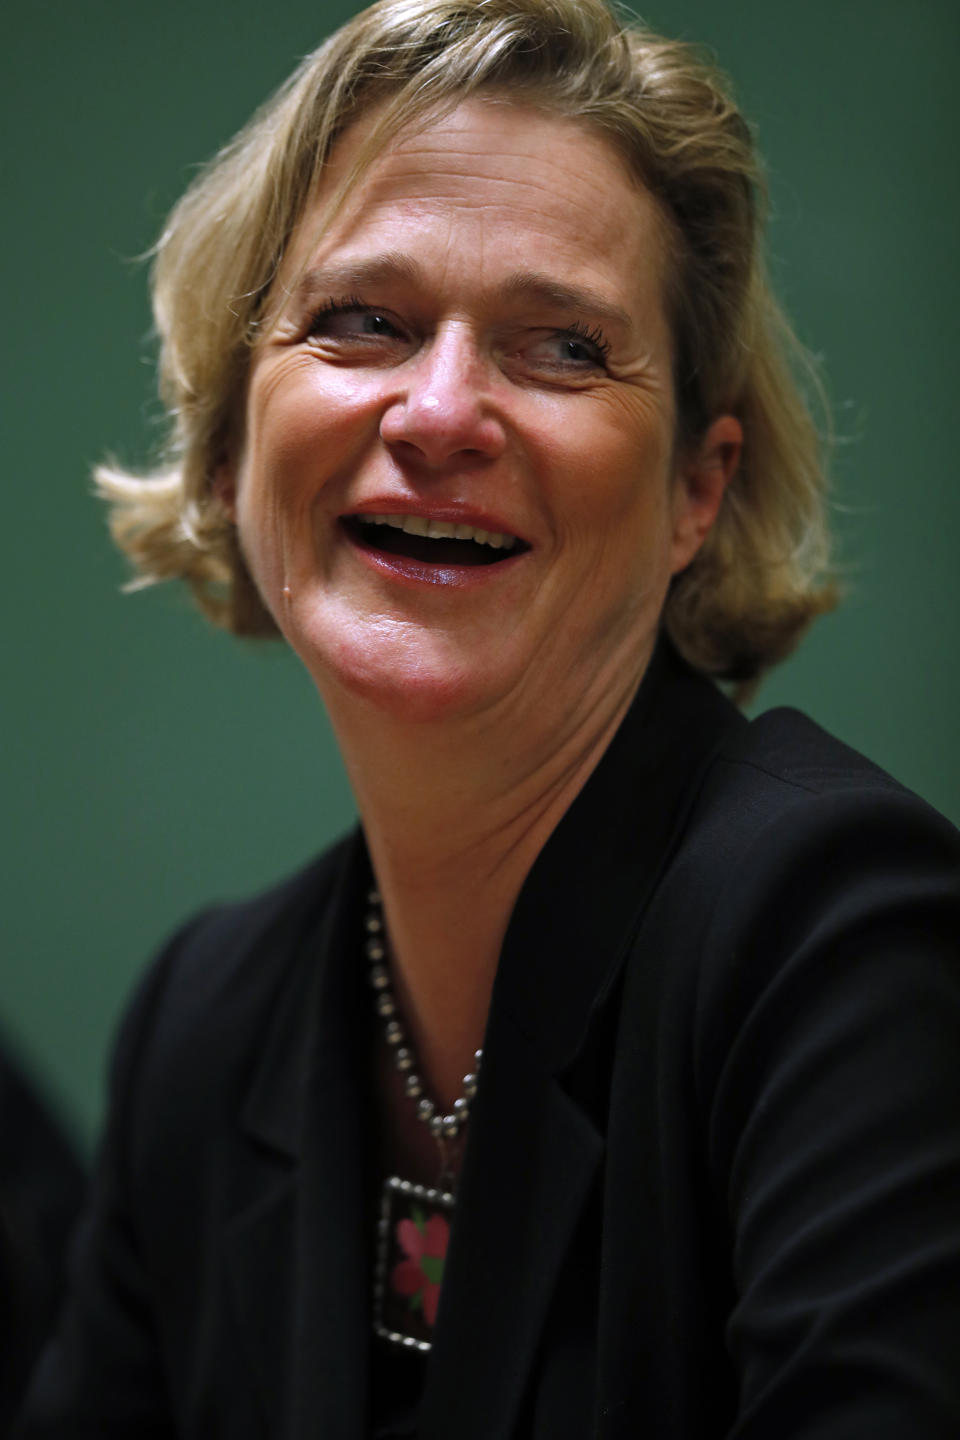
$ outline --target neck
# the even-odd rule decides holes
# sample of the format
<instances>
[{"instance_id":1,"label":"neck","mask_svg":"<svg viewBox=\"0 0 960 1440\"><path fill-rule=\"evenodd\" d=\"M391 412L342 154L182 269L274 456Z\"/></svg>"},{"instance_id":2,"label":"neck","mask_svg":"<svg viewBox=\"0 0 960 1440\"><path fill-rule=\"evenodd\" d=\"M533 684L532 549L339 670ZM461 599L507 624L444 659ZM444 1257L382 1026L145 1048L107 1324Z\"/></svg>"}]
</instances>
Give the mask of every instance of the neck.
<instances>
[{"instance_id":1,"label":"neck","mask_svg":"<svg viewBox=\"0 0 960 1440\"><path fill-rule=\"evenodd\" d=\"M431 721L405 721L345 694L325 694L358 804L383 905L395 994L431 1094L447 1108L460 1093L464 1076L482 1043L495 973L507 925L521 887L538 854L603 754L633 697L637 684L613 684L591 703L583 702L561 729L528 722L504 705L498 713Z\"/></svg>"}]
</instances>

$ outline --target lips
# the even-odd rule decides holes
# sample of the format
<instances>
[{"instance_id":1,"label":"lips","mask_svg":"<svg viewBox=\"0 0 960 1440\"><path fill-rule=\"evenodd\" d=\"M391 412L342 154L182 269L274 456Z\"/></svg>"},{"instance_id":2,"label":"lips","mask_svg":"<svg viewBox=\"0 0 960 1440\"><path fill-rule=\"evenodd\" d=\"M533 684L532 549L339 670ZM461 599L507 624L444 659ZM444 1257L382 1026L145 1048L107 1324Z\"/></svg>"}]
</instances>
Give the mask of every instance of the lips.
<instances>
[{"instance_id":1,"label":"lips","mask_svg":"<svg viewBox=\"0 0 960 1440\"><path fill-rule=\"evenodd\" d=\"M522 539L506 532L489 530L477 525L404 513L349 514L341 519L351 538L364 549L430 566L434 565L447 569L452 566L492 566L514 557L530 548Z\"/></svg>"}]
</instances>

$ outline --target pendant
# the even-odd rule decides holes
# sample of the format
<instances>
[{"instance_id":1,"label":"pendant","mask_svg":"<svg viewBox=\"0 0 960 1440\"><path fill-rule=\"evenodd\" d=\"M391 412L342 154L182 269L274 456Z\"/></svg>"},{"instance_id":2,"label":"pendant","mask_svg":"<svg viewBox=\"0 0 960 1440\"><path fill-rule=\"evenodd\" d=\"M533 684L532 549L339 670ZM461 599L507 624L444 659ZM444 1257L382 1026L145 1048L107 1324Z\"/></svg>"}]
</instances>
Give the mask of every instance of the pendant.
<instances>
[{"instance_id":1,"label":"pendant","mask_svg":"<svg viewBox=\"0 0 960 1440\"><path fill-rule=\"evenodd\" d=\"M378 1335L392 1343L423 1352L430 1351L451 1227L454 1199L452 1192L429 1188L392 1176L383 1183L374 1280L374 1328Z\"/></svg>"}]
</instances>

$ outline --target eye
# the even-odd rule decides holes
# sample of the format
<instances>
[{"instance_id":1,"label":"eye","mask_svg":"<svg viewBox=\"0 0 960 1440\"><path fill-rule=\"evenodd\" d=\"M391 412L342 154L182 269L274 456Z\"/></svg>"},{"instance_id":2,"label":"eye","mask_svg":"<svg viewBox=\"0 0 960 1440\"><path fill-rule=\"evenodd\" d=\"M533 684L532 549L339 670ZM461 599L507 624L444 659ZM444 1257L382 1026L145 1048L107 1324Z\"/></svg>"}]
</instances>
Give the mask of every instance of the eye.
<instances>
[{"instance_id":1,"label":"eye","mask_svg":"<svg viewBox=\"0 0 960 1440\"><path fill-rule=\"evenodd\" d=\"M576 375L605 370L610 347L599 327L593 330L575 323L566 329L538 334L524 349L524 358L530 367L539 371Z\"/></svg>"},{"instance_id":2,"label":"eye","mask_svg":"<svg viewBox=\"0 0 960 1440\"><path fill-rule=\"evenodd\" d=\"M315 313L309 323L307 337L338 350L368 349L376 351L386 346L403 345L409 341L409 334L399 321L387 313L357 298L328 301Z\"/></svg>"}]
</instances>

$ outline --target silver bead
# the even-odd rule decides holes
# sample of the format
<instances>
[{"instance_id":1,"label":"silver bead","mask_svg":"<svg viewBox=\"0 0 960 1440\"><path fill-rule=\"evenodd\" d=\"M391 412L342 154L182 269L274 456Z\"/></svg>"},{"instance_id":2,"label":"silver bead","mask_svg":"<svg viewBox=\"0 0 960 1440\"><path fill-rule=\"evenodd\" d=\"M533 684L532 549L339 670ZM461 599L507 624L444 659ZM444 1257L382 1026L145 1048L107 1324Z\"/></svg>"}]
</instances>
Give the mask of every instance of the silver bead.
<instances>
[{"instance_id":1,"label":"silver bead","mask_svg":"<svg viewBox=\"0 0 960 1440\"><path fill-rule=\"evenodd\" d=\"M381 903L381 897L376 887L371 887L367 894L367 901L369 906L379 906Z\"/></svg>"},{"instance_id":2,"label":"silver bead","mask_svg":"<svg viewBox=\"0 0 960 1440\"><path fill-rule=\"evenodd\" d=\"M366 933L365 952L371 964L369 980L374 991L377 1012L385 1021L384 1032L387 1043L394 1049L394 1060L398 1071L403 1077L406 1096L416 1102L418 1119L427 1124L443 1152L443 1140L456 1140L469 1119L470 1102L476 1094L477 1076L482 1058L482 1051L476 1051L474 1071L464 1077L464 1094L454 1102L452 1113L437 1115L435 1102L423 1094L423 1082L415 1069L416 1055L409 1045L403 1026L396 1017L396 1002L391 988L379 894L372 888L368 896L370 907L364 921ZM403 1189L407 1182L398 1182Z\"/></svg>"},{"instance_id":3,"label":"silver bead","mask_svg":"<svg viewBox=\"0 0 960 1440\"><path fill-rule=\"evenodd\" d=\"M475 1068L478 1072L481 1067L483 1055L483 1049L478 1049L475 1053Z\"/></svg>"}]
</instances>

